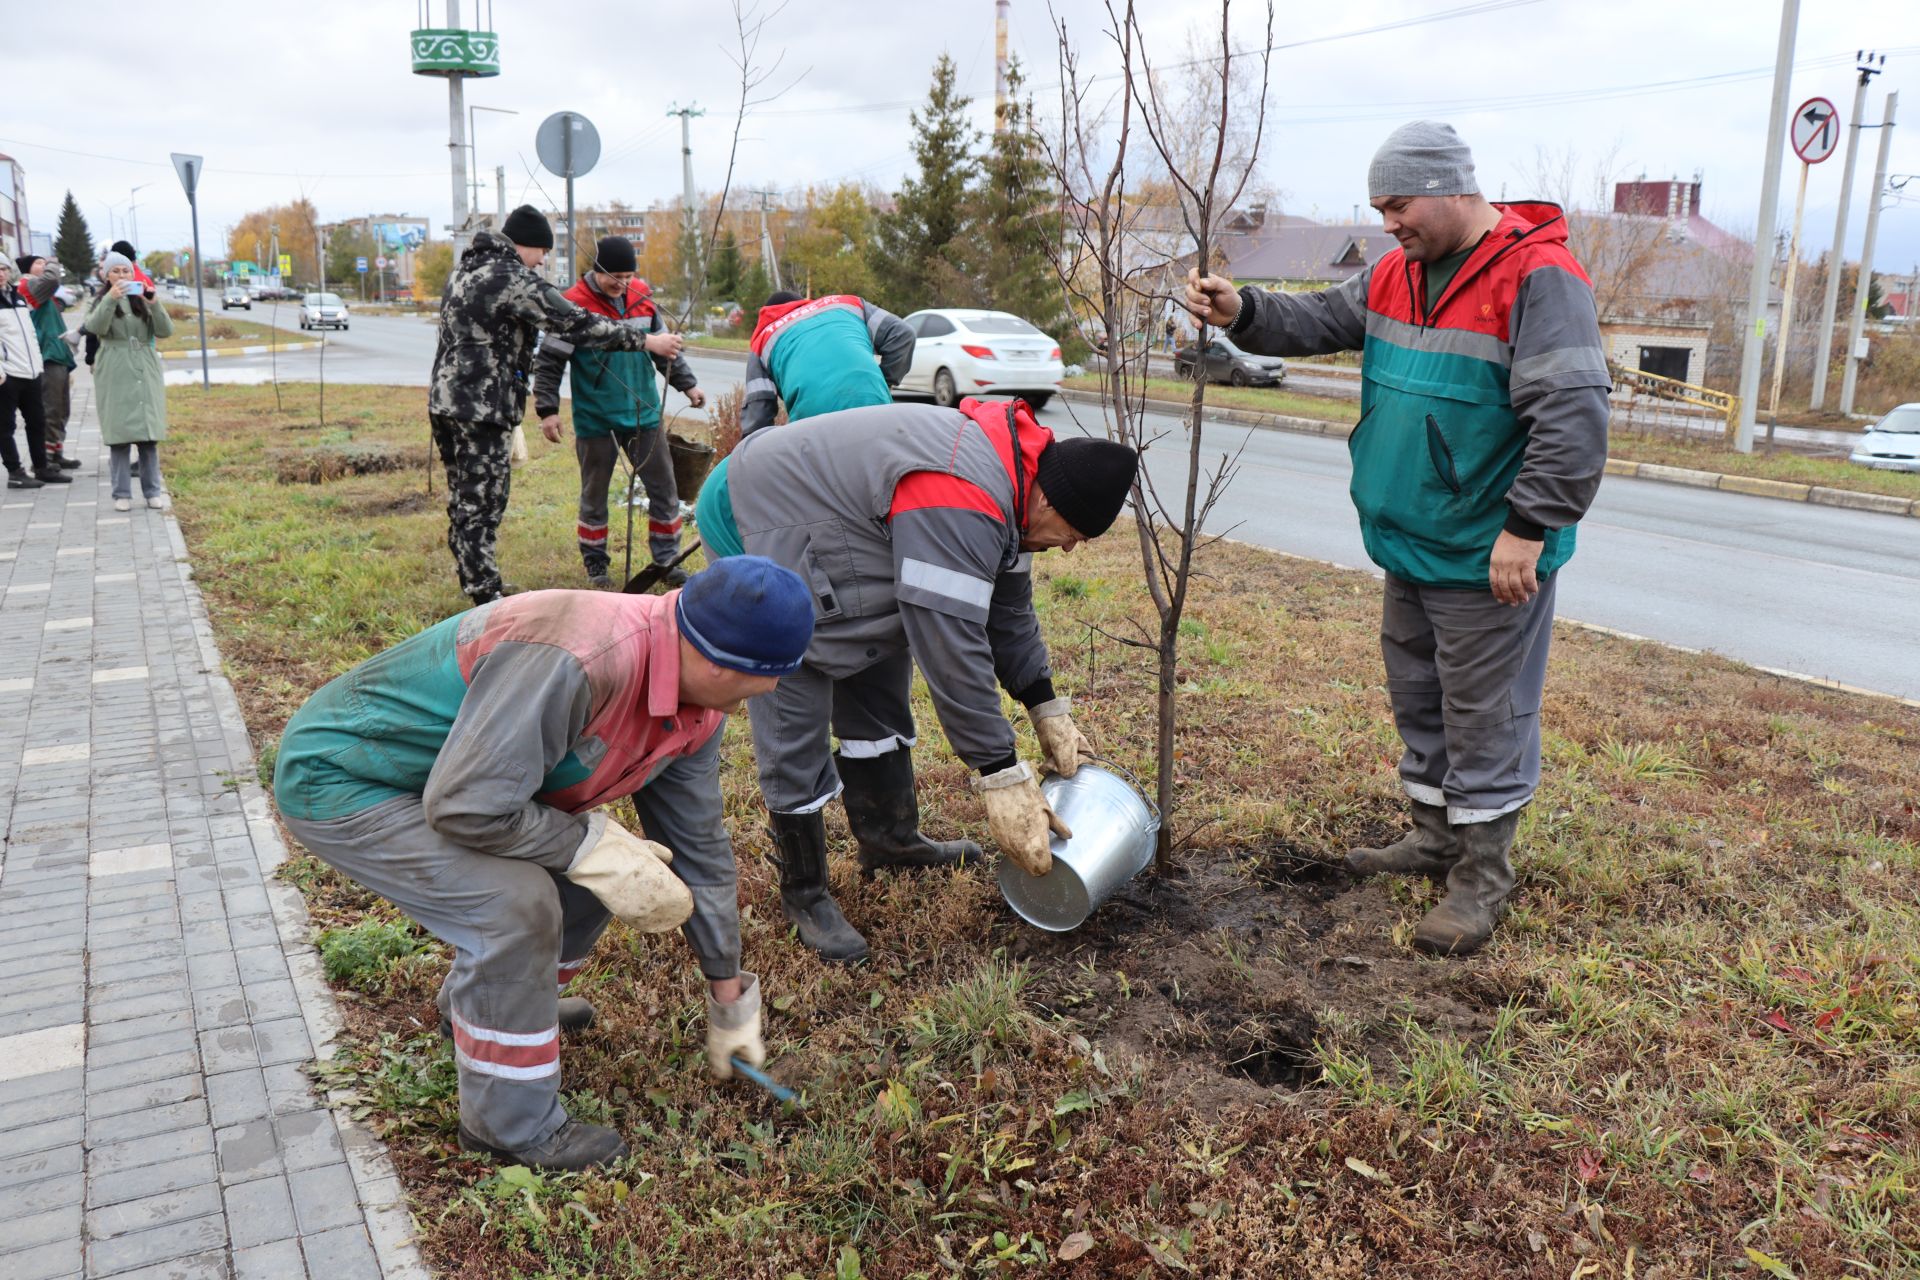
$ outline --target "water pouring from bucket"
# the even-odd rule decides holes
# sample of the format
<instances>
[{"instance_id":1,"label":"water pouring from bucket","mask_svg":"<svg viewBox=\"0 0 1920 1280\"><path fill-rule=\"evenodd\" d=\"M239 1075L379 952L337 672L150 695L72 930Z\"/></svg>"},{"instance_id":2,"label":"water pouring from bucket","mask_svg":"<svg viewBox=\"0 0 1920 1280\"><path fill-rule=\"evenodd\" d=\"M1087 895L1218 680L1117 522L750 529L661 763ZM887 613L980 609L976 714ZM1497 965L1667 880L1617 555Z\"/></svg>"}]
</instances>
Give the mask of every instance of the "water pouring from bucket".
<instances>
[{"instance_id":1,"label":"water pouring from bucket","mask_svg":"<svg viewBox=\"0 0 1920 1280\"><path fill-rule=\"evenodd\" d=\"M1070 779L1051 774L1041 783L1042 794L1073 834L1072 839L1051 838L1052 867L1044 876L1031 876L1003 857L996 874L1001 892L1016 914L1034 926L1050 932L1068 932L1080 926L1110 896L1152 862L1161 816L1131 775L1109 760L1083 763Z\"/></svg>"}]
</instances>

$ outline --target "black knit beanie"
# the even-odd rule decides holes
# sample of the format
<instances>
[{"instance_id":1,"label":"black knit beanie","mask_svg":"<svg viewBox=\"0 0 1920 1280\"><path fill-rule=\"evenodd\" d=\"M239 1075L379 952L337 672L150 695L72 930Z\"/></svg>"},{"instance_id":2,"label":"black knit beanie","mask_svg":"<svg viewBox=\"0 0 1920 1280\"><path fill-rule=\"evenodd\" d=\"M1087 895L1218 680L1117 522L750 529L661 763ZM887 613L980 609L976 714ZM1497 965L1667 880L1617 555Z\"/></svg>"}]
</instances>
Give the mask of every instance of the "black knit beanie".
<instances>
[{"instance_id":1,"label":"black knit beanie","mask_svg":"<svg viewBox=\"0 0 1920 1280\"><path fill-rule=\"evenodd\" d=\"M116 240L110 247L111 251L121 253L130 260L136 262L138 261L138 255L131 243L125 240Z\"/></svg>"},{"instance_id":2,"label":"black knit beanie","mask_svg":"<svg viewBox=\"0 0 1920 1280\"><path fill-rule=\"evenodd\" d=\"M504 236L515 245L551 250L555 245L552 229L546 217L530 205L523 205L514 209L507 217L502 228Z\"/></svg>"},{"instance_id":3,"label":"black knit beanie","mask_svg":"<svg viewBox=\"0 0 1920 1280\"><path fill-rule=\"evenodd\" d=\"M33 254L21 255L15 259L16 265L21 275L25 276L29 273L34 262L42 260L45 255Z\"/></svg>"},{"instance_id":4,"label":"black knit beanie","mask_svg":"<svg viewBox=\"0 0 1920 1280\"><path fill-rule=\"evenodd\" d=\"M1138 462L1137 450L1114 441L1087 437L1072 437L1053 441L1040 454L1035 480L1051 505L1075 531L1088 538L1099 537L1111 527L1125 503L1135 479Z\"/></svg>"},{"instance_id":5,"label":"black knit beanie","mask_svg":"<svg viewBox=\"0 0 1920 1280\"><path fill-rule=\"evenodd\" d=\"M637 258L632 242L624 236L610 235L601 238L596 242L594 268L598 271L617 274L637 271Z\"/></svg>"}]
</instances>

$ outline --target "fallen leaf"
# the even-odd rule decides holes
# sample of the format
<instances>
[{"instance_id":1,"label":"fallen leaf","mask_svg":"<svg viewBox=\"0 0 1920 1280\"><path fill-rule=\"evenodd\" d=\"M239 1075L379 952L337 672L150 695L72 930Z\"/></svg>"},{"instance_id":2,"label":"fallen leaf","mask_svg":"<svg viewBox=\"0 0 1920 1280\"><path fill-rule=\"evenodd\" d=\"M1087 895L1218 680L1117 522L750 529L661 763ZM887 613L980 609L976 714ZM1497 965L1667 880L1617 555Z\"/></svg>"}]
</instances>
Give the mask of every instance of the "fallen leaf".
<instances>
[{"instance_id":1,"label":"fallen leaf","mask_svg":"<svg viewBox=\"0 0 1920 1280\"><path fill-rule=\"evenodd\" d=\"M1808 970L1803 967L1795 965L1791 965L1781 969L1781 976L1802 984L1812 984L1815 980L1814 975Z\"/></svg>"},{"instance_id":2,"label":"fallen leaf","mask_svg":"<svg viewBox=\"0 0 1920 1280\"><path fill-rule=\"evenodd\" d=\"M1367 1163L1355 1157L1347 1157L1344 1162L1348 1168L1366 1178L1384 1183L1391 1183L1389 1178Z\"/></svg>"},{"instance_id":3,"label":"fallen leaf","mask_svg":"<svg viewBox=\"0 0 1920 1280\"><path fill-rule=\"evenodd\" d=\"M1582 1184L1593 1182L1602 1172L1603 1159L1600 1153L1584 1148L1577 1156L1575 1164L1575 1175Z\"/></svg>"},{"instance_id":4,"label":"fallen leaf","mask_svg":"<svg viewBox=\"0 0 1920 1280\"><path fill-rule=\"evenodd\" d=\"M1543 1251L1547 1244L1547 1238L1541 1233L1530 1229L1527 1234L1528 1242L1531 1250L1536 1253Z\"/></svg>"},{"instance_id":5,"label":"fallen leaf","mask_svg":"<svg viewBox=\"0 0 1920 1280\"><path fill-rule=\"evenodd\" d=\"M772 1005L775 1010L784 1012L790 1009L795 1001L795 997L789 993L773 998Z\"/></svg>"},{"instance_id":6,"label":"fallen leaf","mask_svg":"<svg viewBox=\"0 0 1920 1280\"><path fill-rule=\"evenodd\" d=\"M1817 1030L1825 1030L1838 1018L1843 1011L1841 1007L1835 1007L1818 1015L1814 1024Z\"/></svg>"},{"instance_id":7,"label":"fallen leaf","mask_svg":"<svg viewBox=\"0 0 1920 1280\"><path fill-rule=\"evenodd\" d=\"M1783 1013L1778 1010L1773 1010L1762 1016L1761 1021L1767 1025L1779 1031L1790 1034L1793 1032L1793 1028Z\"/></svg>"},{"instance_id":8,"label":"fallen leaf","mask_svg":"<svg viewBox=\"0 0 1920 1280\"><path fill-rule=\"evenodd\" d=\"M1062 1261L1072 1261L1084 1255L1093 1247L1094 1241L1089 1232L1079 1231L1070 1235L1063 1240L1057 1252L1058 1259Z\"/></svg>"},{"instance_id":9,"label":"fallen leaf","mask_svg":"<svg viewBox=\"0 0 1920 1280\"><path fill-rule=\"evenodd\" d=\"M1690 1181L1703 1185L1711 1182L1713 1176L1711 1170L1703 1163L1697 1163L1690 1168L1687 1176Z\"/></svg>"},{"instance_id":10,"label":"fallen leaf","mask_svg":"<svg viewBox=\"0 0 1920 1280\"><path fill-rule=\"evenodd\" d=\"M1757 1249L1750 1246L1745 1248L1745 1256L1755 1265L1780 1280L1795 1280L1794 1272L1784 1263Z\"/></svg>"}]
</instances>

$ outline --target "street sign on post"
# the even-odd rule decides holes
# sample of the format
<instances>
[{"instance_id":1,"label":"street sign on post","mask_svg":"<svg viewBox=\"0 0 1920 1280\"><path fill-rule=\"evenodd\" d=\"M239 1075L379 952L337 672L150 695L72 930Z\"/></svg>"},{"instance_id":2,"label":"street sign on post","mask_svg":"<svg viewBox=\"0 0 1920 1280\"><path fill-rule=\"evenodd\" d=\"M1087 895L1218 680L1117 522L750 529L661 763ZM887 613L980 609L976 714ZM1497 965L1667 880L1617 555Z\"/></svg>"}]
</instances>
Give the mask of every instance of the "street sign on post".
<instances>
[{"instance_id":1,"label":"street sign on post","mask_svg":"<svg viewBox=\"0 0 1920 1280\"><path fill-rule=\"evenodd\" d=\"M367 272L369 268L368 259L364 256L358 256L356 259L356 271L363 274Z\"/></svg>"},{"instance_id":2,"label":"street sign on post","mask_svg":"<svg viewBox=\"0 0 1920 1280\"><path fill-rule=\"evenodd\" d=\"M573 179L592 170L600 156L600 142L595 126L578 112L562 111L549 116L541 125L536 135L536 153L542 164L565 181L567 210L567 255L563 277L564 282L571 283L577 260L577 246L575 234Z\"/></svg>"},{"instance_id":3,"label":"street sign on post","mask_svg":"<svg viewBox=\"0 0 1920 1280\"><path fill-rule=\"evenodd\" d=\"M193 261L196 265L202 261L199 242L197 212L197 186L204 162L202 156L171 152L171 158L189 201L192 225ZM203 274L197 269L194 274L197 299L198 330L203 374L203 390L210 390L210 372L208 367Z\"/></svg>"},{"instance_id":4,"label":"street sign on post","mask_svg":"<svg viewBox=\"0 0 1920 1280\"><path fill-rule=\"evenodd\" d=\"M1790 131L1791 145L1797 156L1806 164L1819 163L1830 157L1837 149L1841 134L1837 110L1831 101L1823 97L1814 97L1801 104L1793 114Z\"/></svg>"},{"instance_id":5,"label":"street sign on post","mask_svg":"<svg viewBox=\"0 0 1920 1280\"><path fill-rule=\"evenodd\" d=\"M292 259L290 254L283 253L279 255L279 270L283 279L292 274Z\"/></svg>"}]
</instances>

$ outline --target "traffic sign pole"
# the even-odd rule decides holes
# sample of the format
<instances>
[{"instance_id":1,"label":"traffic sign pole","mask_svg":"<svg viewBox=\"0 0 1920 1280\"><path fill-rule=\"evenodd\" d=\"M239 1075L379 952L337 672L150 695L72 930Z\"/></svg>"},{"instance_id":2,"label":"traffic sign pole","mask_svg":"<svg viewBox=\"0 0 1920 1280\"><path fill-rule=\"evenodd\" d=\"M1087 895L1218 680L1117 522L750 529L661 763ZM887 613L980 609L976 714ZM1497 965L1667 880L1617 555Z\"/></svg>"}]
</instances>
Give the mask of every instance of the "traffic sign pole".
<instances>
[{"instance_id":1,"label":"traffic sign pole","mask_svg":"<svg viewBox=\"0 0 1920 1280\"><path fill-rule=\"evenodd\" d=\"M170 153L189 202L191 215L196 295L198 302L198 327L203 375L203 390L210 390L210 373L208 365L204 291L204 277L197 217L197 184L204 162L201 156Z\"/></svg>"},{"instance_id":2,"label":"traffic sign pole","mask_svg":"<svg viewBox=\"0 0 1920 1280\"><path fill-rule=\"evenodd\" d=\"M1811 163L1803 161L1799 180L1784 283L1780 325L1776 339L1767 431L1767 453L1772 454L1774 432L1785 369L1790 353L1790 337L1804 208Z\"/></svg>"}]
</instances>

